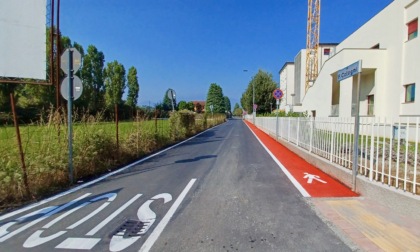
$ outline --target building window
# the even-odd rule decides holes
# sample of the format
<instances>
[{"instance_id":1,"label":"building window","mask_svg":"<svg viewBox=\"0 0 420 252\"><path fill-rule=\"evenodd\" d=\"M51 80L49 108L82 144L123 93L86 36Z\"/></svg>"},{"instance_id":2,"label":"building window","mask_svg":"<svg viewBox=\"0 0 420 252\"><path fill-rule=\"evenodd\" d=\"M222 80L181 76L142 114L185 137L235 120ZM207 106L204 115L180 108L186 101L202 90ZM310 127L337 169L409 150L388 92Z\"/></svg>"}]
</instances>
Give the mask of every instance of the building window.
<instances>
[{"instance_id":1,"label":"building window","mask_svg":"<svg viewBox=\"0 0 420 252\"><path fill-rule=\"evenodd\" d=\"M374 95L369 95L368 97L367 95L368 107L368 111L367 115L369 116L373 116L374 114Z\"/></svg>"},{"instance_id":2,"label":"building window","mask_svg":"<svg viewBox=\"0 0 420 252\"><path fill-rule=\"evenodd\" d=\"M418 19L416 19L407 24L408 32L408 40L410 40L416 38L418 33Z\"/></svg>"},{"instance_id":3,"label":"building window","mask_svg":"<svg viewBox=\"0 0 420 252\"><path fill-rule=\"evenodd\" d=\"M330 48L324 48L323 53L325 55L330 55Z\"/></svg>"},{"instance_id":4,"label":"building window","mask_svg":"<svg viewBox=\"0 0 420 252\"><path fill-rule=\"evenodd\" d=\"M414 102L415 100L415 84L410 84L405 86L405 102L407 103Z\"/></svg>"}]
</instances>

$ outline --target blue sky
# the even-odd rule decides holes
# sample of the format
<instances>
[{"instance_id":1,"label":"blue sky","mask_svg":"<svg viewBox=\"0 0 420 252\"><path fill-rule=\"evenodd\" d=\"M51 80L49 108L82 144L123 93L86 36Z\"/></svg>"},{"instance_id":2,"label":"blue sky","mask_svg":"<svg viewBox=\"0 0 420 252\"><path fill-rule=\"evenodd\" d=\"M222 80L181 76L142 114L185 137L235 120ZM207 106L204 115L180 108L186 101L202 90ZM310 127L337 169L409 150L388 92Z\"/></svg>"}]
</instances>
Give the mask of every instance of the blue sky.
<instances>
[{"instance_id":1,"label":"blue sky","mask_svg":"<svg viewBox=\"0 0 420 252\"><path fill-rule=\"evenodd\" d=\"M72 0L61 1L60 26L62 33L82 45L86 49L91 43L105 54L106 63L116 60L123 64L127 71L132 66L137 68L140 86L139 105L154 105L162 101L167 88L173 88L176 92L178 101L205 100L210 84L215 82L222 87L224 94L230 98L233 107L240 99L253 75L260 69L272 73L274 81L279 82L278 72L285 62L292 61L299 50L306 47L307 0L121 0ZM355 0L349 1L330 0L322 1L321 10L320 43L339 43L393 1L391 0Z\"/></svg>"}]
</instances>

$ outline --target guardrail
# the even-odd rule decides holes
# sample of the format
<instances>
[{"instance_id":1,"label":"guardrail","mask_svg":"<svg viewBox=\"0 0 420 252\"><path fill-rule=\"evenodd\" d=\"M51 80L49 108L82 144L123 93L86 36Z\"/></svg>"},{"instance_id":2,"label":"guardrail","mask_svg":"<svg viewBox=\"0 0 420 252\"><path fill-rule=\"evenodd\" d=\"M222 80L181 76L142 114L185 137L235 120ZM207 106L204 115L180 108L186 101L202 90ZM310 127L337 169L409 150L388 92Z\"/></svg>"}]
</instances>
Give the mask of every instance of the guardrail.
<instances>
[{"instance_id":1,"label":"guardrail","mask_svg":"<svg viewBox=\"0 0 420 252\"><path fill-rule=\"evenodd\" d=\"M402 117L394 119L384 118L366 117L360 119L360 129L358 159L358 174L366 176L372 181L377 181L414 194L420 194L419 144L420 140L420 117ZM282 139L310 152L348 169L352 169L354 134L354 118L320 118L306 117L302 118L280 117L276 131L276 117L256 117L255 125L275 138ZM252 122L252 116L246 116L245 119Z\"/></svg>"}]
</instances>

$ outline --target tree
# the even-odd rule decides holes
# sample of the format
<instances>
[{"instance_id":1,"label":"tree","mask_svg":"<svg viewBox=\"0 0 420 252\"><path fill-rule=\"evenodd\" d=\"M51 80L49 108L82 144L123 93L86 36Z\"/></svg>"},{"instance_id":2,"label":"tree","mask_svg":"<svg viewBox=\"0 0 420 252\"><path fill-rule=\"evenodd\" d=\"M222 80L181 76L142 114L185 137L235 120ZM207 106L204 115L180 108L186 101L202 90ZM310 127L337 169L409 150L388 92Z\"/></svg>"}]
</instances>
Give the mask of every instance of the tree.
<instances>
[{"instance_id":1,"label":"tree","mask_svg":"<svg viewBox=\"0 0 420 252\"><path fill-rule=\"evenodd\" d=\"M83 66L80 72L81 76L84 86L84 90L80 100L80 103L84 105L91 113L95 113L103 107L105 99L104 70L104 63L105 59L104 54L100 51L93 45L88 45L87 53L84 57Z\"/></svg>"},{"instance_id":2,"label":"tree","mask_svg":"<svg viewBox=\"0 0 420 252\"><path fill-rule=\"evenodd\" d=\"M137 71L135 67L133 66L129 69L127 79L128 90L128 94L126 104L134 109L137 104L139 89L139 85L137 75Z\"/></svg>"},{"instance_id":3,"label":"tree","mask_svg":"<svg viewBox=\"0 0 420 252\"><path fill-rule=\"evenodd\" d=\"M226 111L231 112L231 104L230 99L226 96L224 96L224 100L225 106Z\"/></svg>"},{"instance_id":4,"label":"tree","mask_svg":"<svg viewBox=\"0 0 420 252\"><path fill-rule=\"evenodd\" d=\"M235 103L233 114L233 115L238 116L242 116L243 112L244 111L240 108L238 103Z\"/></svg>"},{"instance_id":5,"label":"tree","mask_svg":"<svg viewBox=\"0 0 420 252\"><path fill-rule=\"evenodd\" d=\"M255 89L255 104L257 104L257 112L262 113L267 113L271 112L271 106L276 102L271 93L277 88L277 83L273 80L273 76L270 74L261 70L259 70L257 74L253 77L244 93L242 95L241 100L241 104L244 109L249 113L253 111L252 107L253 93L253 89Z\"/></svg>"},{"instance_id":6,"label":"tree","mask_svg":"<svg viewBox=\"0 0 420 252\"><path fill-rule=\"evenodd\" d=\"M225 104L222 88L218 85L216 83L212 83L209 88L208 95L207 93L206 108L206 112L211 112L210 105L213 105L213 112L216 113L225 113L226 109Z\"/></svg>"},{"instance_id":7,"label":"tree","mask_svg":"<svg viewBox=\"0 0 420 252\"><path fill-rule=\"evenodd\" d=\"M188 105L186 101L183 100L179 102L178 105L178 109L181 110L188 110Z\"/></svg>"},{"instance_id":8,"label":"tree","mask_svg":"<svg viewBox=\"0 0 420 252\"><path fill-rule=\"evenodd\" d=\"M191 111L194 111L194 103L191 101L187 103L187 109Z\"/></svg>"},{"instance_id":9,"label":"tree","mask_svg":"<svg viewBox=\"0 0 420 252\"><path fill-rule=\"evenodd\" d=\"M126 87L125 74L125 69L123 65L114 60L113 62L109 62L106 67L104 71L105 83L105 99L107 107L109 108L116 104L118 105L122 103L122 96Z\"/></svg>"},{"instance_id":10,"label":"tree","mask_svg":"<svg viewBox=\"0 0 420 252\"><path fill-rule=\"evenodd\" d=\"M165 111L171 111L172 109L172 103L167 94L167 92L166 90L163 100L162 105L162 109ZM176 111L177 107L176 97L173 102L174 108Z\"/></svg>"}]
</instances>

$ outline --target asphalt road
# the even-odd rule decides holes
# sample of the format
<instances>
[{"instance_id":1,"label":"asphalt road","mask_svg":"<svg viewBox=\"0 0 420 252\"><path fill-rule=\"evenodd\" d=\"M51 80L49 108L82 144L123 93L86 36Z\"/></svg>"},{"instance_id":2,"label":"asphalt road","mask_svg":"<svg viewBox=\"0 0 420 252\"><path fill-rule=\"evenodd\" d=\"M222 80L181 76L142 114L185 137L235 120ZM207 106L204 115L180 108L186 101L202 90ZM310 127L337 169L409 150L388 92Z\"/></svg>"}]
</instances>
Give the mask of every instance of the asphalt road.
<instances>
[{"instance_id":1,"label":"asphalt road","mask_svg":"<svg viewBox=\"0 0 420 252\"><path fill-rule=\"evenodd\" d=\"M107 177L95 183L85 184L73 192L66 192L56 197L14 212L0 216L0 251L79 251L83 250L98 251L352 251L337 236L316 214L307 201L291 183L259 143L253 134L241 120L229 120L227 123L207 131L192 139Z\"/></svg>"}]
</instances>

